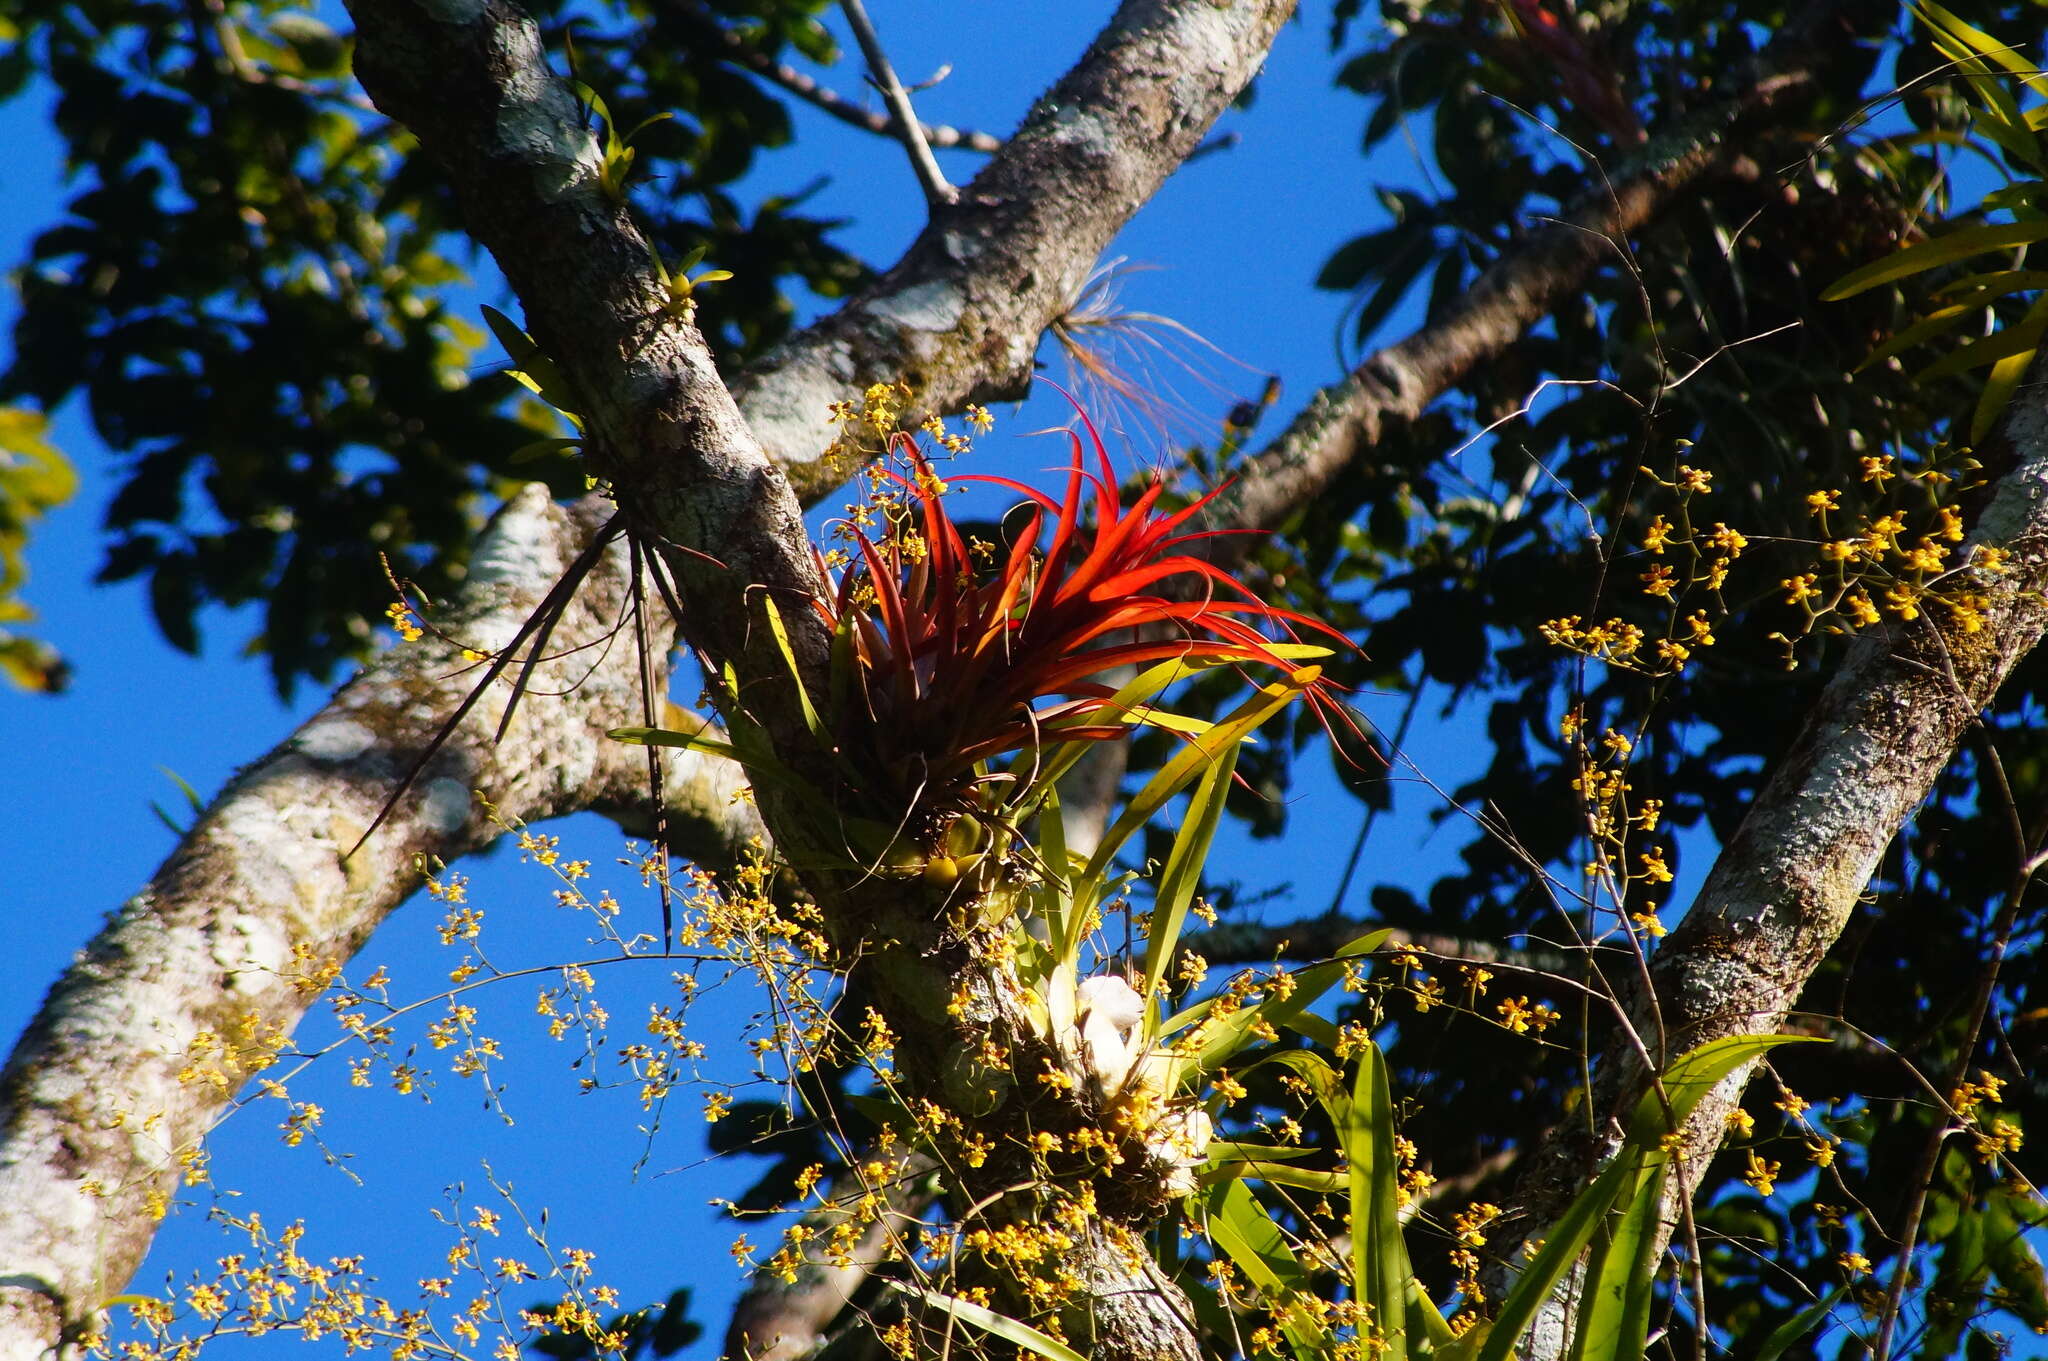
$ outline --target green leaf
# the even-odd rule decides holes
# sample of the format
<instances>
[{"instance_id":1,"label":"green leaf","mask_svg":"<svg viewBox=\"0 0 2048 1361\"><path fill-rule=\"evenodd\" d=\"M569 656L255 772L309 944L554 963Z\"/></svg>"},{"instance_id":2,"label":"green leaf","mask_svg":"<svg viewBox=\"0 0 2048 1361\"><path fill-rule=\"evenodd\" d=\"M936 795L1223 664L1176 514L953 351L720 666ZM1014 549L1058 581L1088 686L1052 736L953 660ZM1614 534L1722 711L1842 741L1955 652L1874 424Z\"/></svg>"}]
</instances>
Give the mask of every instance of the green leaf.
<instances>
[{"instance_id":1,"label":"green leaf","mask_svg":"<svg viewBox=\"0 0 2048 1361\"><path fill-rule=\"evenodd\" d=\"M1147 999L1144 1031L1148 1040L1157 1033L1157 1010L1149 1002L1155 997L1185 924L1224 806L1238 757L1238 744L1230 743L1203 774L1193 794L1156 885L1154 906L1148 914L1141 997Z\"/></svg>"},{"instance_id":2,"label":"green leaf","mask_svg":"<svg viewBox=\"0 0 2048 1361\"><path fill-rule=\"evenodd\" d=\"M1310 1275L1303 1269L1277 1226L1242 1182L1231 1182L1222 1186L1208 1198L1206 1229L1254 1284L1274 1294L1310 1288Z\"/></svg>"},{"instance_id":3,"label":"green leaf","mask_svg":"<svg viewBox=\"0 0 2048 1361\"><path fill-rule=\"evenodd\" d=\"M1930 241L1915 244L1851 272L1822 292L1822 300L1839 301L1875 287L1988 251L2017 248L2048 239L2048 221L1971 226Z\"/></svg>"},{"instance_id":4,"label":"green leaf","mask_svg":"<svg viewBox=\"0 0 2048 1361\"><path fill-rule=\"evenodd\" d=\"M836 738L816 709L805 685L779 608L771 595L764 593L762 599L772 639L787 670L798 701L804 722L812 737L824 750L833 751L837 746Z\"/></svg>"},{"instance_id":5,"label":"green leaf","mask_svg":"<svg viewBox=\"0 0 2048 1361\"><path fill-rule=\"evenodd\" d=\"M726 741L691 733L655 727L629 726L608 730L607 736L623 742L689 750L738 762L745 770L751 782L770 785L802 806L816 827L844 826L849 822L828 804L808 781L797 776L777 760L762 738L739 730L729 734Z\"/></svg>"},{"instance_id":6,"label":"green leaf","mask_svg":"<svg viewBox=\"0 0 2048 1361\"><path fill-rule=\"evenodd\" d=\"M1780 1045L1797 1042L1823 1042L1804 1037L1776 1035L1740 1035L1709 1042L1679 1057L1637 1104L1623 1148L1594 1182L1584 1189L1545 1236L1541 1248L1520 1273L1497 1314L1476 1361L1507 1361L1533 1318L1605 1222L1616 1203L1625 1196L1638 1205L1646 1169L1667 1159L1661 1145L1666 1134L1680 1127L1707 1093L1743 1064Z\"/></svg>"},{"instance_id":7,"label":"green leaf","mask_svg":"<svg viewBox=\"0 0 2048 1361\"><path fill-rule=\"evenodd\" d=\"M1083 1355L1028 1324L969 1301L935 1291L917 1284L884 1278L887 1285L1005 1341L1052 1361L1088 1361Z\"/></svg>"},{"instance_id":8,"label":"green leaf","mask_svg":"<svg viewBox=\"0 0 2048 1361\"><path fill-rule=\"evenodd\" d=\"M1249 1179L1302 1190L1321 1195L1342 1194L1348 1186L1348 1173L1344 1172L1297 1168L1275 1163L1250 1163L1238 1161L1226 1163L1214 1168L1206 1168L1199 1174L1203 1185L1211 1185L1232 1179Z\"/></svg>"},{"instance_id":9,"label":"green leaf","mask_svg":"<svg viewBox=\"0 0 2048 1361\"><path fill-rule=\"evenodd\" d=\"M1292 973L1292 988L1284 995L1269 995L1255 1006L1242 1008L1220 1019L1203 1037L1202 1045L1182 1068L1182 1086L1190 1086L1228 1062L1243 1048L1246 1038L1261 1021L1276 1027L1297 1027L1298 1021L1307 1019L1307 1009L1346 975L1345 961L1376 951L1393 932L1387 927L1358 938L1341 948L1334 959ZM1212 1008L1212 998L1171 1017L1161 1029L1161 1034L1169 1035L1201 1020Z\"/></svg>"},{"instance_id":10,"label":"green leaf","mask_svg":"<svg viewBox=\"0 0 2048 1361\"><path fill-rule=\"evenodd\" d=\"M2037 1329L2048 1322L2048 1274L2014 1208L2030 1197L2026 1192L2014 1193L2007 1182L1988 1196L1983 1212L1987 1223L1986 1258L1999 1284L2008 1293L2005 1307Z\"/></svg>"},{"instance_id":11,"label":"green leaf","mask_svg":"<svg viewBox=\"0 0 2048 1361\"><path fill-rule=\"evenodd\" d=\"M1299 1050L1282 1051L1271 1059L1304 1077L1329 1116L1346 1158L1352 1231L1352 1285L1355 1297L1368 1306L1382 1330L1383 1356L1404 1361L1408 1353L1408 1293L1413 1274L1401 1229L1390 1087L1383 1057L1374 1044L1360 1058L1352 1087L1347 1093L1338 1074L1317 1054Z\"/></svg>"},{"instance_id":12,"label":"green leaf","mask_svg":"<svg viewBox=\"0 0 2048 1361\"><path fill-rule=\"evenodd\" d=\"M1985 303L1978 301L1939 309L1912 323L1875 348L1853 371L1860 373L1900 353L1950 331L1967 320L1982 314Z\"/></svg>"},{"instance_id":13,"label":"green leaf","mask_svg":"<svg viewBox=\"0 0 2048 1361\"><path fill-rule=\"evenodd\" d=\"M657 746L690 750L737 761L744 760L739 751L730 743L692 733L646 726L629 726L608 730L607 737L631 744Z\"/></svg>"},{"instance_id":14,"label":"green leaf","mask_svg":"<svg viewBox=\"0 0 2048 1361\"><path fill-rule=\"evenodd\" d=\"M1677 1059L1661 1077L1662 1101L1655 1087L1641 1098L1633 1115L1628 1138L1637 1149L1654 1150L1660 1147L1665 1135L1681 1127L1704 1096L1738 1068L1779 1046L1798 1043L1828 1043L1815 1037L1767 1034L1730 1036L1699 1046ZM1670 1104L1668 1122L1664 1103Z\"/></svg>"},{"instance_id":15,"label":"green leaf","mask_svg":"<svg viewBox=\"0 0 2048 1361\"><path fill-rule=\"evenodd\" d=\"M1638 1156L1632 1153L1618 1157L1573 1202L1546 1235L1536 1255L1522 1269L1491 1324L1486 1340L1477 1353L1477 1361L1507 1361L1537 1312L1569 1270L1606 1217L1618 1193L1637 1166Z\"/></svg>"},{"instance_id":16,"label":"green leaf","mask_svg":"<svg viewBox=\"0 0 2048 1361\"><path fill-rule=\"evenodd\" d=\"M508 462L515 466L536 461L580 446L584 442L579 438L551 438L534 441L521 446L508 456Z\"/></svg>"},{"instance_id":17,"label":"green leaf","mask_svg":"<svg viewBox=\"0 0 2048 1361\"><path fill-rule=\"evenodd\" d=\"M1657 1231L1660 1224L1667 1163L1662 1157L1649 1157L1635 1178L1633 1191L1623 1191L1628 1206L1598 1237L1587 1268L1585 1290L1581 1293L1570 1361L1641 1361L1648 1334L1657 1254Z\"/></svg>"},{"instance_id":18,"label":"green leaf","mask_svg":"<svg viewBox=\"0 0 2048 1361\"><path fill-rule=\"evenodd\" d=\"M1410 1336L1422 1336L1438 1356L1442 1356L1442 1349L1455 1341L1456 1337L1441 1310L1430 1298L1419 1280L1412 1277L1408 1282L1407 1307Z\"/></svg>"},{"instance_id":19,"label":"green leaf","mask_svg":"<svg viewBox=\"0 0 2048 1361\"><path fill-rule=\"evenodd\" d=\"M1402 1235L1390 1084L1384 1058L1377 1044L1368 1044L1358 1063L1351 1098L1341 1120L1334 1106L1330 1111L1349 1165L1351 1201L1353 1285L1357 1297L1371 1306L1386 1346L1380 1355L1392 1361L1404 1361L1408 1353L1408 1287L1414 1275Z\"/></svg>"},{"instance_id":20,"label":"green leaf","mask_svg":"<svg viewBox=\"0 0 2048 1361\"><path fill-rule=\"evenodd\" d=\"M1918 371L1914 376L1914 382L1924 383L1959 374L1969 369L1993 364L2002 360L2030 354L2040 343L2044 328L2048 326L2048 313L2043 313L2037 306L2025 319L1983 338L1970 342Z\"/></svg>"},{"instance_id":21,"label":"green leaf","mask_svg":"<svg viewBox=\"0 0 2048 1361\"><path fill-rule=\"evenodd\" d=\"M1304 686L1291 679L1262 686L1208 733L1192 741L1164 764L1132 799L1103 838L1085 870L1083 879L1092 883L1101 877L1122 845L1203 770L1217 764L1226 749L1233 749L1244 737L1300 695Z\"/></svg>"},{"instance_id":22,"label":"green leaf","mask_svg":"<svg viewBox=\"0 0 2048 1361\"><path fill-rule=\"evenodd\" d=\"M2048 95L2048 81L2037 66L2021 57L2013 44L2003 43L1969 24L1933 0L1918 0L1912 7L1923 22L1952 36L2038 92Z\"/></svg>"},{"instance_id":23,"label":"green leaf","mask_svg":"<svg viewBox=\"0 0 2048 1361\"><path fill-rule=\"evenodd\" d=\"M1221 1247L1247 1279L1277 1299L1298 1291L1312 1291L1312 1280L1284 1239L1283 1233L1242 1180L1232 1179L1213 1190L1206 1199L1204 1226L1212 1241ZM1310 1357L1319 1353L1328 1333L1320 1324L1296 1314L1281 1326L1297 1356Z\"/></svg>"},{"instance_id":24,"label":"green leaf","mask_svg":"<svg viewBox=\"0 0 2048 1361\"><path fill-rule=\"evenodd\" d=\"M1781 1324L1766 1337L1752 1361L1776 1361L1796 1343L1825 1323L1832 1310L1850 1292L1847 1284L1838 1286L1814 1303Z\"/></svg>"},{"instance_id":25,"label":"green leaf","mask_svg":"<svg viewBox=\"0 0 2048 1361\"><path fill-rule=\"evenodd\" d=\"M1211 731L1216 724L1163 714L1153 706L1153 700L1176 683L1217 667L1243 665L1232 658L1171 659L1148 667L1113 693L1102 711L1047 727L1047 744L1057 741L1061 726L1099 725L1108 714L1134 726L1152 725L1175 730ZM1039 752L1020 756L1011 768L1021 775L1031 770L1039 781L1049 784L1063 777L1095 745L1091 741L1078 741L1043 746ZM1270 643L1266 650L1285 660L1307 662L1332 655L1329 648L1309 644Z\"/></svg>"},{"instance_id":26,"label":"green leaf","mask_svg":"<svg viewBox=\"0 0 2048 1361\"><path fill-rule=\"evenodd\" d=\"M1973 445L1981 443L2006 408L2032 363L2037 350L2030 349L1998 360L1987 377L1972 417L1970 440Z\"/></svg>"},{"instance_id":27,"label":"green leaf","mask_svg":"<svg viewBox=\"0 0 2048 1361\"><path fill-rule=\"evenodd\" d=\"M532 338L496 308L482 304L481 310L492 332L513 362L506 371L509 376L568 418L580 431L583 427L583 422L566 383L559 370Z\"/></svg>"},{"instance_id":28,"label":"green leaf","mask_svg":"<svg viewBox=\"0 0 2048 1361\"><path fill-rule=\"evenodd\" d=\"M1272 1145L1226 1140L1212 1140L1207 1149L1207 1165L1218 1166L1235 1161L1258 1163L1273 1161L1290 1161L1313 1155L1318 1151L1314 1148L1294 1145Z\"/></svg>"},{"instance_id":29,"label":"green leaf","mask_svg":"<svg viewBox=\"0 0 2048 1361\"><path fill-rule=\"evenodd\" d=\"M1040 918L1046 923L1054 962L1068 957L1069 934L1073 932L1072 895L1067 883L1071 872L1063 816L1056 786L1048 786L1038 813L1038 849L1040 862L1046 869L1034 891Z\"/></svg>"}]
</instances>

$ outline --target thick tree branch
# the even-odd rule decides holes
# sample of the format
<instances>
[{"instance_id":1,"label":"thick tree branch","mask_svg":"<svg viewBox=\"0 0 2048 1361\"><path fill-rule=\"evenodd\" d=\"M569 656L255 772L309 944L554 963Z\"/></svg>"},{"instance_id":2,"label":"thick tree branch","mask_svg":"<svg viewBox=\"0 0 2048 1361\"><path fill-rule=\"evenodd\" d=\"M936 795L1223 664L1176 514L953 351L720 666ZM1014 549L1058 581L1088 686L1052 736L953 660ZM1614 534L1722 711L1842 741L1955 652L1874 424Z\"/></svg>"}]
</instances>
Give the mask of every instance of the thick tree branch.
<instances>
[{"instance_id":1,"label":"thick tree branch","mask_svg":"<svg viewBox=\"0 0 2048 1361\"><path fill-rule=\"evenodd\" d=\"M1626 241L1678 203L1729 156L1728 139L1742 121L1809 85L1816 71L1850 45L1838 0L1822 0L1774 37L1736 84L1737 94L1685 117L1630 155L1611 177L1603 176L1553 222L1537 228L1488 268L1442 316L1367 358L1343 381L1319 392L1275 440L1257 455L1215 505L1211 521L1232 526L1279 526L1322 493L1345 467L1368 454L1391 428L1413 421L1482 364L1502 354L1601 267L1626 254ZM1219 540L1223 552L1244 552L1246 539Z\"/></svg>"},{"instance_id":2,"label":"thick tree branch","mask_svg":"<svg viewBox=\"0 0 2048 1361\"><path fill-rule=\"evenodd\" d=\"M445 167L476 239L490 250L525 307L528 328L567 378L582 405L591 470L609 479L637 534L662 547L684 611L683 628L693 645L739 669L747 705L780 751L797 752L804 743L794 678L765 622L764 600L782 604L797 672L805 681L821 680L826 639L808 604L821 586L789 482L764 456L718 376L702 337L652 266L651 252L605 167L577 100L549 70L532 17L504 0L438 8L394 0L355 0L357 74L378 106L407 126Z\"/></svg>"},{"instance_id":3,"label":"thick tree branch","mask_svg":"<svg viewBox=\"0 0 2048 1361\"><path fill-rule=\"evenodd\" d=\"M597 737L606 725L637 721L641 701L630 647L588 648L546 663L502 745L490 742L508 690L498 685L434 758L375 838L348 856L398 781L478 674L459 647L491 649L507 642L610 510L599 501L563 510L537 485L512 499L480 541L463 594L440 625L455 642L429 639L397 649L340 691L317 716L229 785L138 896L129 902L56 985L0 1075L0 1357L35 1358L67 1331L85 1326L137 1268L157 1225L149 1205L177 1185L176 1153L195 1149L254 1062L233 1041L253 1014L260 1032L287 1033L322 990L303 983L346 961L389 913L421 884L420 858L457 859L500 834L470 796L482 787L506 818L540 820L585 806L591 791L645 776L638 754ZM625 555L614 550L593 574L557 634L557 649L597 639L616 625L624 597ZM203 1033L225 1038L243 1062L213 1058L226 1086L180 1077Z\"/></svg>"},{"instance_id":4,"label":"thick tree branch","mask_svg":"<svg viewBox=\"0 0 2048 1361\"><path fill-rule=\"evenodd\" d=\"M826 412L832 402L856 398L868 383L904 379L932 411L955 411L968 402L1022 396L1028 385L1040 335L1078 296L1104 247L1194 149L1257 68L1293 6L1292 0L1128 0L1076 66L1036 104L1018 131L950 206L937 213L900 261L858 299L756 362L733 385L753 429L807 501L841 486L851 470L822 455L829 439Z\"/></svg>"}]
</instances>

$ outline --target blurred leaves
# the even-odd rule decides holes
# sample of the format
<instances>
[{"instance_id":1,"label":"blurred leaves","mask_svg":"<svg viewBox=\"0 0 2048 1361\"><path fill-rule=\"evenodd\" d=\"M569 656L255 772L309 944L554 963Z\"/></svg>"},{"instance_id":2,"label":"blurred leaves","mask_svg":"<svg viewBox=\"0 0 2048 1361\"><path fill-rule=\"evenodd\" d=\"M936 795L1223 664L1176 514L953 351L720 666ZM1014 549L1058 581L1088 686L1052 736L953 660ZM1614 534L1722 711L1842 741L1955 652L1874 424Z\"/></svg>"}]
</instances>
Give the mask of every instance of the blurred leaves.
<instances>
[{"instance_id":1,"label":"blurred leaves","mask_svg":"<svg viewBox=\"0 0 2048 1361\"><path fill-rule=\"evenodd\" d=\"M14 626L34 621L35 613L19 596L28 574L26 551L33 522L69 500L77 489L77 474L67 459L44 438L48 422L40 414L17 407L0 407L0 671L15 685L30 691L55 692L66 687L68 670L60 655L48 643L18 632Z\"/></svg>"}]
</instances>

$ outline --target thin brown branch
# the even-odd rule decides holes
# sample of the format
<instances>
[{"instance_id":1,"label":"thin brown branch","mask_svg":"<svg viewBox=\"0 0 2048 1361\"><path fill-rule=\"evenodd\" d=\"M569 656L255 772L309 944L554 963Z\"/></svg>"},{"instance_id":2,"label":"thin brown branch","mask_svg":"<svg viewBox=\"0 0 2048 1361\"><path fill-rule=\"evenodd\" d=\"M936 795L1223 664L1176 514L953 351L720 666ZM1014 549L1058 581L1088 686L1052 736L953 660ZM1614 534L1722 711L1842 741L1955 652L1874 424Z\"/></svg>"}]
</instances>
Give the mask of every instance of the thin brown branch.
<instances>
[{"instance_id":1,"label":"thin brown branch","mask_svg":"<svg viewBox=\"0 0 2048 1361\"><path fill-rule=\"evenodd\" d=\"M845 124L883 137L897 136L891 116L874 111L824 85L807 74L760 51L739 34L718 21L708 7L695 0L670 0L665 12L675 21L686 26L697 39L718 45L721 59L774 85ZM962 149L992 155L1002 149L1002 139L986 132L918 122L918 135L934 149Z\"/></svg>"},{"instance_id":2,"label":"thin brown branch","mask_svg":"<svg viewBox=\"0 0 2048 1361\"><path fill-rule=\"evenodd\" d=\"M1390 931L1385 951L1409 949L1426 956L1452 962L1501 966L1538 974L1570 974L1574 964L1564 951L1519 947L1432 932L1409 930L1346 915L1328 914L1282 925L1248 922L1221 925L1183 938L1182 948L1202 956L1211 964L1247 964L1277 960L1316 960L1333 958L1341 947L1377 929Z\"/></svg>"},{"instance_id":3,"label":"thin brown branch","mask_svg":"<svg viewBox=\"0 0 2048 1361\"><path fill-rule=\"evenodd\" d=\"M957 202L958 192L945 178L932 155L907 93L899 81L861 0L841 0L841 9L861 49L873 83L891 112L891 129L903 144L928 204L934 210Z\"/></svg>"}]
</instances>

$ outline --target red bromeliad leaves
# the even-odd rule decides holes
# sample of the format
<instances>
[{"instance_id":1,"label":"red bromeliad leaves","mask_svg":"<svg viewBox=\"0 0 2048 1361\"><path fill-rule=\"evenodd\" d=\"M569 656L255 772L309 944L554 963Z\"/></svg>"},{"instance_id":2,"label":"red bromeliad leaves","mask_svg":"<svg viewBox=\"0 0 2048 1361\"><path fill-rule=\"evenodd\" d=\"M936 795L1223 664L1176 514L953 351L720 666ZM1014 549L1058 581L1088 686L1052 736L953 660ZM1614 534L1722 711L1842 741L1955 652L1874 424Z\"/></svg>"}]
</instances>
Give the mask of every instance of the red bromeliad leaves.
<instances>
[{"instance_id":1,"label":"red bromeliad leaves","mask_svg":"<svg viewBox=\"0 0 2048 1361\"><path fill-rule=\"evenodd\" d=\"M1089 472L1078 433L1064 498L1058 502L1023 484L993 476L970 478L1021 493L1029 516L999 567L985 578L943 504L944 489L909 436L898 437L912 475L887 471L901 502L885 511L892 529L878 541L855 529L859 562L846 567L834 599L818 602L822 616L851 648L872 727L872 757L913 799L921 791L949 796L971 777L975 762L1054 741L1124 738L1130 726L1111 710L1115 688L1099 679L1116 668L1173 659L1266 665L1289 675L1299 664L1279 656L1258 626L1304 626L1348 647L1348 640L1317 620L1264 603L1251 589L1189 548L1226 531L1185 531L1216 492L1174 512L1156 511L1165 486L1156 477L1129 508L1122 506L1109 458L1091 424L1087 427L1100 471ZM1332 704L1326 684L1309 690L1312 703ZM1084 524L1084 499L1093 490L1093 520ZM1041 552L1039 542L1048 519L1053 533Z\"/></svg>"}]
</instances>

